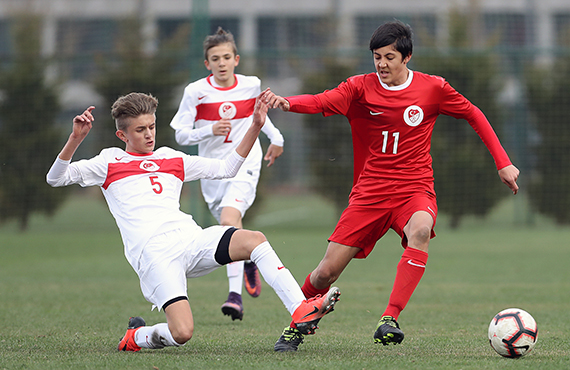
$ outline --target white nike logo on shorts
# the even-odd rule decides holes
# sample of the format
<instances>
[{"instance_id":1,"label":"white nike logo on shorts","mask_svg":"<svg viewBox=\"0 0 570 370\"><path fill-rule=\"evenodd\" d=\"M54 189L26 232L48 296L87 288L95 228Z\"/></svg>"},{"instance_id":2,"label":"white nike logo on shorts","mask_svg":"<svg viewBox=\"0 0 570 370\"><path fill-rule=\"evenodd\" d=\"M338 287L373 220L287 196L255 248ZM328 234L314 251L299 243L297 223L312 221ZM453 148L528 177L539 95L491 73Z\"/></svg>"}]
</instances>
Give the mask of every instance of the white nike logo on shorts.
<instances>
[{"instance_id":1,"label":"white nike logo on shorts","mask_svg":"<svg viewBox=\"0 0 570 370\"><path fill-rule=\"evenodd\" d=\"M370 111L370 114L373 115L380 115L384 113L385 112L374 112Z\"/></svg>"}]
</instances>

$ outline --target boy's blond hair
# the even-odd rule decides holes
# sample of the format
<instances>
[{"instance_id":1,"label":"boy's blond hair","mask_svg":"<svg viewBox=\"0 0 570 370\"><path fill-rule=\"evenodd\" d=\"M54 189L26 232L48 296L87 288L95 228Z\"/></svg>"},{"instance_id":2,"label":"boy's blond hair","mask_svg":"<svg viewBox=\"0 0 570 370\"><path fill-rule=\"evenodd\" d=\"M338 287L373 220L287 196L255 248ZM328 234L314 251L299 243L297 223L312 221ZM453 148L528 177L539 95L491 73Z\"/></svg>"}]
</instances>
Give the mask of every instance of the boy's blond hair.
<instances>
[{"instance_id":1,"label":"boy's blond hair","mask_svg":"<svg viewBox=\"0 0 570 370\"><path fill-rule=\"evenodd\" d=\"M111 110L111 114L115 121L117 130L125 131L128 127L128 122L129 118L135 118L141 115L148 114L153 114L156 112L158 104L158 100L150 94L138 93L134 92L127 95L119 97L113 104Z\"/></svg>"}]
</instances>

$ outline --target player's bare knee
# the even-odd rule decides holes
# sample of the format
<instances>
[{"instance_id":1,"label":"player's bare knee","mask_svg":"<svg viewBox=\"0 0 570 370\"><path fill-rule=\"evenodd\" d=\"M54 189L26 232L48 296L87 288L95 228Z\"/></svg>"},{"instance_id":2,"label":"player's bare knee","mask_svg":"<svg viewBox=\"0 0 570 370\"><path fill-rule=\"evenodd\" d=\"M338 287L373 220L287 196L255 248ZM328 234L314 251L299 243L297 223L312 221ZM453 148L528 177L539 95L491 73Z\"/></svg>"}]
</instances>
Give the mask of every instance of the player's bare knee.
<instances>
[{"instance_id":1,"label":"player's bare knee","mask_svg":"<svg viewBox=\"0 0 570 370\"><path fill-rule=\"evenodd\" d=\"M267 240L267 239L263 233L259 231L244 230L239 230L240 234L240 248L242 248L242 254L244 251L248 257L255 248Z\"/></svg>"},{"instance_id":2,"label":"player's bare knee","mask_svg":"<svg viewBox=\"0 0 570 370\"><path fill-rule=\"evenodd\" d=\"M329 286L337 280L340 274L335 270L326 266L319 266L312 274L312 280L314 280L314 284L315 288L321 289L321 288Z\"/></svg>"},{"instance_id":3,"label":"player's bare knee","mask_svg":"<svg viewBox=\"0 0 570 370\"><path fill-rule=\"evenodd\" d=\"M430 239L431 235L431 229L428 227L422 227L416 230L415 230L413 234L410 239L414 243L422 245L428 243Z\"/></svg>"},{"instance_id":4,"label":"player's bare knee","mask_svg":"<svg viewBox=\"0 0 570 370\"><path fill-rule=\"evenodd\" d=\"M254 249L267 240L265 236L262 232L240 229L234 233L230 242L229 251L232 261L249 260Z\"/></svg>"},{"instance_id":5,"label":"player's bare knee","mask_svg":"<svg viewBox=\"0 0 570 370\"><path fill-rule=\"evenodd\" d=\"M251 250L255 249L255 247L268 240L267 239L263 233L259 231L250 231L251 234L250 239L250 243L252 246Z\"/></svg>"},{"instance_id":6,"label":"player's bare knee","mask_svg":"<svg viewBox=\"0 0 570 370\"><path fill-rule=\"evenodd\" d=\"M191 339L193 335L193 328L187 327L185 328L177 328L176 330L172 331L171 332L173 338L176 342L177 343L182 345L189 341Z\"/></svg>"}]
</instances>

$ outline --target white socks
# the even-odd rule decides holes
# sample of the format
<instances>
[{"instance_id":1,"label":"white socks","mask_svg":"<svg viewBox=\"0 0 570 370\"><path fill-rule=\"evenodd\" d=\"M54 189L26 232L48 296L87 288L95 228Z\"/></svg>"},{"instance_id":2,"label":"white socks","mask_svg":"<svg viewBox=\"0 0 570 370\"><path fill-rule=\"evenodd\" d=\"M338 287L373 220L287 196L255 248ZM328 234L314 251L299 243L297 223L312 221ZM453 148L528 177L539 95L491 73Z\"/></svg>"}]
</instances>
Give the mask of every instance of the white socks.
<instances>
[{"instance_id":1,"label":"white socks","mask_svg":"<svg viewBox=\"0 0 570 370\"><path fill-rule=\"evenodd\" d=\"M166 346L182 346L174 340L170 331L167 323L160 323L153 326L145 326L138 329L135 333L134 337L136 344L143 348L158 349L163 348Z\"/></svg>"},{"instance_id":2,"label":"white socks","mask_svg":"<svg viewBox=\"0 0 570 370\"><path fill-rule=\"evenodd\" d=\"M227 269L227 274L229 285L229 292L233 292L237 293L241 295L243 286L244 266L244 261L237 261L226 265Z\"/></svg>"},{"instance_id":3,"label":"white socks","mask_svg":"<svg viewBox=\"0 0 570 370\"><path fill-rule=\"evenodd\" d=\"M251 259L257 266L265 281L272 287L291 315L305 299L305 297L300 287L288 269L284 266L268 241L264 241L251 252ZM140 327L135 333L134 338L137 345L143 348L156 349L163 348L167 346L181 346L181 344L177 343L172 336L167 323L160 323L153 326L148 326ZM240 260L241 270L236 274L236 270L239 266L232 267L233 263L228 266L228 277L230 280L230 291L232 291L232 279L238 279L243 283L243 266L244 262Z\"/></svg>"},{"instance_id":4,"label":"white socks","mask_svg":"<svg viewBox=\"0 0 570 370\"><path fill-rule=\"evenodd\" d=\"M291 315L305 298L297 282L288 269L284 266L275 252L272 248L269 242L265 241L255 248L252 252L250 258L257 266L264 279L275 291Z\"/></svg>"}]
</instances>

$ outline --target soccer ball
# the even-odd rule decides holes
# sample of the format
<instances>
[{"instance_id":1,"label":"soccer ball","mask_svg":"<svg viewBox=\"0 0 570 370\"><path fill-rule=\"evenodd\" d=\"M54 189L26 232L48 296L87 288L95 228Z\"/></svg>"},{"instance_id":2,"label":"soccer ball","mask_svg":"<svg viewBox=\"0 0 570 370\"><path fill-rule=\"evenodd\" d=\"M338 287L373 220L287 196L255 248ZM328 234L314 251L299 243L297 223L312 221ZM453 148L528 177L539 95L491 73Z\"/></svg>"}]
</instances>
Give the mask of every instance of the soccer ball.
<instances>
[{"instance_id":1,"label":"soccer ball","mask_svg":"<svg viewBox=\"0 0 570 370\"><path fill-rule=\"evenodd\" d=\"M488 332L488 336L491 347L502 356L510 358L515 358L523 356L529 353L534 347L536 343L538 331L536 322L532 316L524 310L516 308L510 308L502 311L495 315L489 326Z\"/></svg>"}]
</instances>

